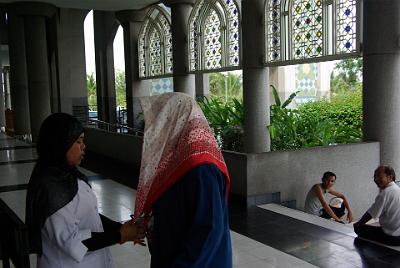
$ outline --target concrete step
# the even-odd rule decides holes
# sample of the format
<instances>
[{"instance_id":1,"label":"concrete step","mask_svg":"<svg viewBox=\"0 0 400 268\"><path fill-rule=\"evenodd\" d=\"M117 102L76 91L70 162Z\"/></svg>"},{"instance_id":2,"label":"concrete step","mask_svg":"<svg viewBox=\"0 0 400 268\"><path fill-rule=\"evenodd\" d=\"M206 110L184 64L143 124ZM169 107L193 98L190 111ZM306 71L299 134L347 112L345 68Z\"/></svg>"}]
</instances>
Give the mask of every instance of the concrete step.
<instances>
[{"instance_id":1,"label":"concrete step","mask_svg":"<svg viewBox=\"0 0 400 268\"><path fill-rule=\"evenodd\" d=\"M259 205L258 207L283 215L299 220L318 226L334 231L341 233L345 235L353 237L357 237L357 234L355 234L352 223L348 223L344 224L338 223L332 220L328 220L317 216L306 213L302 211L290 208L277 204L273 204L269 204ZM378 245L392 249L400 252L400 246L390 246L366 239L361 239Z\"/></svg>"}]
</instances>

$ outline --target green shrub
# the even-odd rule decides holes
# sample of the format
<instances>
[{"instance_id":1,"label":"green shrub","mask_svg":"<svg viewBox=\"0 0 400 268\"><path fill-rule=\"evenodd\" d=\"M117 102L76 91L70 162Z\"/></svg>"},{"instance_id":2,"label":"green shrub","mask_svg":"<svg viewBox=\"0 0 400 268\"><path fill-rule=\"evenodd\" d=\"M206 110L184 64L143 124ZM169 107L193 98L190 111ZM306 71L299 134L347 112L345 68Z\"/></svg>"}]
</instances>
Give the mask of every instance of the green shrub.
<instances>
[{"instance_id":1,"label":"green shrub","mask_svg":"<svg viewBox=\"0 0 400 268\"><path fill-rule=\"evenodd\" d=\"M276 89L272 87L273 95L275 99L275 104L270 106L270 124L268 127L271 139L271 150L280 150L336 144L360 142L362 138L361 124L362 120L361 90L339 94L333 97L331 101L323 100L307 103L302 105L297 109L292 109L286 108L296 96L297 92L292 94L289 98L282 103ZM237 151L243 151L243 128L244 114L242 101L235 99L226 103L218 98L209 99L204 97L198 101L222 149Z\"/></svg>"},{"instance_id":2,"label":"green shrub","mask_svg":"<svg viewBox=\"0 0 400 268\"><path fill-rule=\"evenodd\" d=\"M362 107L361 90L343 93L332 98L330 102L326 100L317 101L304 104L299 107L299 112L306 120L311 117L316 118L320 121L331 121L335 129L335 143L347 143L360 142L362 138Z\"/></svg>"},{"instance_id":3,"label":"green shrub","mask_svg":"<svg viewBox=\"0 0 400 268\"><path fill-rule=\"evenodd\" d=\"M213 130L219 144L222 149L237 151L242 151L243 143L243 124L244 118L242 101L234 98L230 101L225 103L221 98L211 98L203 97L198 99L199 105L208 121L210 126Z\"/></svg>"}]
</instances>

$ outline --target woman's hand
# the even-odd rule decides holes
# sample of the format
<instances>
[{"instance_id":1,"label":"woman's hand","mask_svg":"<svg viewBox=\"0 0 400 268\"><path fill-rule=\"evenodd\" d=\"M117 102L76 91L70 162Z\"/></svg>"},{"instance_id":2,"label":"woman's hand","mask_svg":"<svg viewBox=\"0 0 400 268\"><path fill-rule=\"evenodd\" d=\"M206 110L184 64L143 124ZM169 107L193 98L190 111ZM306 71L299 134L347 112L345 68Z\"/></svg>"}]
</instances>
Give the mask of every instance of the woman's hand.
<instances>
[{"instance_id":1,"label":"woman's hand","mask_svg":"<svg viewBox=\"0 0 400 268\"><path fill-rule=\"evenodd\" d=\"M144 238L146 234L146 230L143 226L133 223L130 221L123 224L120 229L121 235L121 244L126 242L129 241L135 241L136 243L143 244Z\"/></svg>"}]
</instances>

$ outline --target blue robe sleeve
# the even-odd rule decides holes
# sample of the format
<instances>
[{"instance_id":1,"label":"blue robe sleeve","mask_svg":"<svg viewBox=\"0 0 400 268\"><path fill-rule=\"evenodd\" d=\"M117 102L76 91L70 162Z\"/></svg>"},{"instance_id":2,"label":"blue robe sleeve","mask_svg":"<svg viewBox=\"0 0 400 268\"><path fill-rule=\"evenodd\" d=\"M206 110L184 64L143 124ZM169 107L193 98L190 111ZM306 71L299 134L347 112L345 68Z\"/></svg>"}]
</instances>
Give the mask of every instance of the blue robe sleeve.
<instances>
[{"instance_id":1,"label":"blue robe sleeve","mask_svg":"<svg viewBox=\"0 0 400 268\"><path fill-rule=\"evenodd\" d=\"M226 198L226 188L224 175L213 165L203 165L189 172L159 200L160 206L154 210L155 222L154 228L155 234L154 248L156 252L152 256L152 267L197 268L213 267L226 268L232 267L232 259L231 246ZM169 238L171 241L164 240ZM165 235L168 231L169 235Z\"/></svg>"}]
</instances>

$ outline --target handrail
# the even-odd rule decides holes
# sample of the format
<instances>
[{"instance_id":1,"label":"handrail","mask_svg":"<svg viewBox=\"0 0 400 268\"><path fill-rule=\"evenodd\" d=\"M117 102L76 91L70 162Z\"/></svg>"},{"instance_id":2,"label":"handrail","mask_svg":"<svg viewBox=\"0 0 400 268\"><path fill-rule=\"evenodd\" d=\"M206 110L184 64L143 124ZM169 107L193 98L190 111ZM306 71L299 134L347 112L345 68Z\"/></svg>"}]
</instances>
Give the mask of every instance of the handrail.
<instances>
[{"instance_id":1,"label":"handrail","mask_svg":"<svg viewBox=\"0 0 400 268\"><path fill-rule=\"evenodd\" d=\"M91 119L89 118L86 125L89 127L94 127L105 130L109 132L113 132L131 134L137 136L143 136L143 132L144 133L142 129L134 128L123 125L118 124L114 124L100 120L96 119Z\"/></svg>"}]
</instances>

